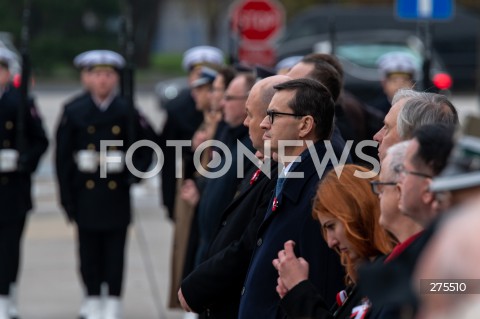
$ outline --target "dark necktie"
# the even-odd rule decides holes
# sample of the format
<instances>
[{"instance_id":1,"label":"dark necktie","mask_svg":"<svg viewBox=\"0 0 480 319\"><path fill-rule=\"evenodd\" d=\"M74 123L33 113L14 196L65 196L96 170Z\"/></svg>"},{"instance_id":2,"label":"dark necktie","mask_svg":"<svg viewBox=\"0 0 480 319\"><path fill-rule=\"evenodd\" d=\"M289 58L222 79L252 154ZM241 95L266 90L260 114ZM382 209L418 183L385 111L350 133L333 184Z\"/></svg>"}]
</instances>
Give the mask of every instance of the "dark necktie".
<instances>
[{"instance_id":1,"label":"dark necktie","mask_svg":"<svg viewBox=\"0 0 480 319\"><path fill-rule=\"evenodd\" d=\"M277 180L275 192L275 196L277 199L282 190L284 184L286 180L286 179L282 172L280 175Z\"/></svg>"}]
</instances>

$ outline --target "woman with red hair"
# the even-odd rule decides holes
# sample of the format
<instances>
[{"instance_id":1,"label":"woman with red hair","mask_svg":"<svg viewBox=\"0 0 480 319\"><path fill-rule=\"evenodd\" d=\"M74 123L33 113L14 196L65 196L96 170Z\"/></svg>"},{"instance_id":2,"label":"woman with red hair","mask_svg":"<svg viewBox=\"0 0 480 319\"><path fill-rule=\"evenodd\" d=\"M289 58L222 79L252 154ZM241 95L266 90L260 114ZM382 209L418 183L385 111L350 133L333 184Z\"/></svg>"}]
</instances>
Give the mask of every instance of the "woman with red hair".
<instances>
[{"instance_id":1,"label":"woman with red hair","mask_svg":"<svg viewBox=\"0 0 480 319\"><path fill-rule=\"evenodd\" d=\"M296 258L294 251L294 241L285 242L285 249L278 253L278 259L273 260L273 264L279 273L277 291L281 299L280 305L289 318L364 318L371 310L371 305L367 298L358 292L355 285L358 279L357 270L362 263L370 262L390 252L394 243L392 239L379 224L380 209L378 197L372 192L370 182L376 178L366 178L371 172L366 168L355 165L345 165L329 172L320 183L314 201L312 214L314 218L319 220L323 231L323 235L329 247L339 253L346 272L346 289L337 294L337 303L332 307L328 307L320 295L308 280L308 263L302 258ZM342 172L337 176L336 171Z\"/></svg>"}]
</instances>

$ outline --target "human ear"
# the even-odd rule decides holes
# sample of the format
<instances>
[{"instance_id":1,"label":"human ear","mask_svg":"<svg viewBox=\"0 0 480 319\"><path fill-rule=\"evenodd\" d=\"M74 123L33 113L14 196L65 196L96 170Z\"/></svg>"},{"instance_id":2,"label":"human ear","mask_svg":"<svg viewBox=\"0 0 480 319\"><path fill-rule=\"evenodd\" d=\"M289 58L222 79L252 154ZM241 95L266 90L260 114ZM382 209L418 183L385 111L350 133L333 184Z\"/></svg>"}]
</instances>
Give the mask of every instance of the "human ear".
<instances>
[{"instance_id":1,"label":"human ear","mask_svg":"<svg viewBox=\"0 0 480 319\"><path fill-rule=\"evenodd\" d=\"M315 127L315 123L313 117L310 115L308 115L303 117L299 124L299 137L303 138L307 136L313 131Z\"/></svg>"},{"instance_id":2,"label":"human ear","mask_svg":"<svg viewBox=\"0 0 480 319\"><path fill-rule=\"evenodd\" d=\"M425 182L425 187L423 190L422 196L422 200L427 204L432 204L435 200L435 193L434 193L429 190L430 182L432 181L428 180L426 184Z\"/></svg>"}]
</instances>

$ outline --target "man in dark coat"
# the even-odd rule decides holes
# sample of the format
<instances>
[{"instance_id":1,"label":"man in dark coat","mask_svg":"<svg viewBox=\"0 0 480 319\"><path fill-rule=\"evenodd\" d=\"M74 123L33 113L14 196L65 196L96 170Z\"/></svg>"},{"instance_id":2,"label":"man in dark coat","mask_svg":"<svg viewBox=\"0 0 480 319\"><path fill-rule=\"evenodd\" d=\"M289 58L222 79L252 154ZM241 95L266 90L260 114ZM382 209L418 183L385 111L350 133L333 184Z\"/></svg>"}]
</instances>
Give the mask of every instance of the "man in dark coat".
<instances>
[{"instance_id":1,"label":"man in dark coat","mask_svg":"<svg viewBox=\"0 0 480 319\"><path fill-rule=\"evenodd\" d=\"M167 140L191 140L195 132L203 120L203 115L201 111L196 110L195 106L195 102L191 94L190 87L182 90L176 98L167 102L164 108L167 113L167 119L159 138L159 143L164 153L164 165L161 172L162 183L161 184L161 191L163 204L167 210L167 214L171 219L175 219L175 199L177 191L177 180L175 176L175 149L172 147L166 147ZM193 155L191 151L187 148L183 148L182 158L188 163L192 162ZM190 172L185 172L185 176L189 177L193 174ZM187 169L192 168L188 165Z\"/></svg>"},{"instance_id":2,"label":"man in dark coat","mask_svg":"<svg viewBox=\"0 0 480 319\"><path fill-rule=\"evenodd\" d=\"M457 141L446 167L439 176L435 177L430 185L430 190L436 193L437 200L443 200L448 208L435 222L436 226L420 256L411 282L420 282L420 287L421 294L417 296L420 302L418 318L464 318L477 316L479 303L478 290L478 258L480 250L478 236L479 215L478 211L480 195L480 168L478 164L480 159L480 138L476 126L472 132L469 128L469 121L475 118L471 116L467 120L463 134ZM455 293L447 293L444 284L440 286L437 282L444 282L451 287L451 280L457 278L474 279L465 281L465 287L454 289ZM473 292L464 296L462 290ZM427 292L436 291L444 293L422 293ZM477 116L475 122L480 122Z\"/></svg>"},{"instance_id":3,"label":"man in dark coat","mask_svg":"<svg viewBox=\"0 0 480 319\"><path fill-rule=\"evenodd\" d=\"M419 258L432 235L436 230L439 221L444 212L438 208L442 206L431 189L432 179L439 175L446 165L453 146L453 137L454 127L441 124L427 124L417 128L412 134L412 138L408 143L403 164L396 167L396 172L401 176L398 184L401 190L399 202L399 207L402 212L424 228L422 232L410 240L409 244L400 251L394 251L384 265L375 263L360 270L359 288L363 290L372 302L383 306L383 317L394 318L400 318L408 311L414 311L418 305L414 292L414 286L412 280L413 273ZM378 282L377 278L382 278Z\"/></svg>"},{"instance_id":4,"label":"man in dark coat","mask_svg":"<svg viewBox=\"0 0 480 319\"><path fill-rule=\"evenodd\" d=\"M175 147L167 147L167 141L172 140L191 140L195 132L203 121L203 116L202 112L196 109L190 86L180 91L179 95L165 104L164 109L165 109L167 118L162 132L159 137L159 142L164 154L164 164L161 174L162 181L161 188L163 203L167 210L168 216L173 219L175 218L175 199L177 191L177 179L175 175ZM188 78L189 86L198 76L202 65L218 66L223 65L224 58L223 53L220 49L209 46L197 46L191 48L184 53L182 62L182 66L188 73ZM192 154L191 150L187 148L183 148L183 158L186 165L183 174L184 178L191 178L194 172Z\"/></svg>"},{"instance_id":5,"label":"man in dark coat","mask_svg":"<svg viewBox=\"0 0 480 319\"><path fill-rule=\"evenodd\" d=\"M19 133L19 108L22 102L19 90L13 87L10 81L9 65L14 54L5 49L0 49L0 204L1 208L0 215L0 318L16 318L18 314L15 303L16 285L20 261L20 252L21 240L28 211L32 210L31 185L31 176L37 168L40 158L47 148L48 143L41 119L32 99L28 99L28 104L25 110L23 121L24 131Z\"/></svg>"},{"instance_id":6,"label":"man in dark coat","mask_svg":"<svg viewBox=\"0 0 480 319\"><path fill-rule=\"evenodd\" d=\"M70 220L75 221L78 231L80 271L88 296L83 306L81 315L88 319L102 315L110 319L122 318L120 300L122 289L124 261L124 252L128 226L131 221L131 212L130 189L131 184L140 180L140 176L129 171L125 165L128 161L126 154L129 141L135 141L154 138L153 131L146 121L124 99L117 95L116 90L119 80L118 72L124 65L124 59L114 51L91 51L88 61L90 76L89 97L78 99L65 108L57 130L56 167L60 193L61 204ZM141 172L146 172L152 160L152 150L147 147L141 147L132 154L134 167ZM99 296L102 281L108 285L108 296L103 304Z\"/></svg>"},{"instance_id":7,"label":"man in dark coat","mask_svg":"<svg viewBox=\"0 0 480 319\"><path fill-rule=\"evenodd\" d=\"M318 81L325 85L330 91L335 102L335 122L334 135L340 134L344 140L353 142L350 154L354 163L360 163L361 165L372 166L371 157L376 158L377 151L374 147L363 148L362 153L353 151L360 142L370 139L373 135L383 125L383 118L382 114L361 102L349 92L343 88L343 80L344 74L343 69L338 59L334 55L328 54L314 53L305 56L295 65L291 68L287 75L293 78L310 78Z\"/></svg>"},{"instance_id":8,"label":"man in dark coat","mask_svg":"<svg viewBox=\"0 0 480 319\"><path fill-rule=\"evenodd\" d=\"M405 52L389 52L379 57L377 64L381 79L382 92L378 97L371 102L371 106L378 110L384 116L388 113L392 105L392 100L394 95L398 90L403 88L410 89L414 88L419 78L419 68L414 56Z\"/></svg>"},{"instance_id":9,"label":"man in dark coat","mask_svg":"<svg viewBox=\"0 0 480 319\"><path fill-rule=\"evenodd\" d=\"M234 199L223 212L220 223L217 227L216 236L209 248L206 261L201 264L183 281L179 296L185 309L200 313L205 312L205 316L209 318L237 318L240 299L240 292L254 247L256 232L267 210L277 178L277 163L266 158L265 165L271 165L270 177L256 166L245 176ZM291 79L285 76L276 76L267 78L255 84L250 91L246 104L246 110L247 116L243 124L248 128L253 147L259 152L263 154L264 143L262 139L263 131L260 127L260 123L266 115L266 110L275 92L272 86Z\"/></svg>"},{"instance_id":10,"label":"man in dark coat","mask_svg":"<svg viewBox=\"0 0 480 319\"><path fill-rule=\"evenodd\" d=\"M310 262L311 270L310 279L328 303L333 303L336 294L343 286L343 277L344 273L337 254L329 249L317 224L311 216L312 202L318 182L325 170L329 169L342 151L342 146L334 142L330 145L324 143L332 134L335 105L327 87L316 81L307 79L290 80L275 87L276 92L267 110L267 115L260 125L264 130L264 139L271 141L272 151L278 154L279 162L284 165L278 180L275 194L272 199L264 219L257 233L256 245L242 290L239 312L239 319L256 318L280 318L284 315L278 306L279 298L276 292L277 274L272 262L278 251L282 249L285 241L294 240L297 244L295 248L297 254ZM348 153L342 158L346 161Z\"/></svg>"},{"instance_id":11,"label":"man in dark coat","mask_svg":"<svg viewBox=\"0 0 480 319\"><path fill-rule=\"evenodd\" d=\"M248 129L243 126L246 115L245 104L248 94L255 81L254 75L248 74L238 74L228 86L221 104L224 114L225 126L219 126L216 134L218 141L226 145L230 152L232 159L230 167L223 173L215 178L205 178L205 184L196 211L196 218L194 221L198 228L198 245L195 247L189 247L189 250L195 254L195 267L205 260L209 245L213 239L223 211L229 204L237 192L241 180L238 176L237 168L239 149L239 142L245 147L251 151L254 149L248 136ZM223 168L226 161L226 155L221 150L220 155L221 164L214 168L210 169L209 173L213 175ZM242 176L250 169L251 163L247 161L244 161ZM185 274L189 274L188 268L186 263ZM190 248L196 248L191 251Z\"/></svg>"}]
</instances>

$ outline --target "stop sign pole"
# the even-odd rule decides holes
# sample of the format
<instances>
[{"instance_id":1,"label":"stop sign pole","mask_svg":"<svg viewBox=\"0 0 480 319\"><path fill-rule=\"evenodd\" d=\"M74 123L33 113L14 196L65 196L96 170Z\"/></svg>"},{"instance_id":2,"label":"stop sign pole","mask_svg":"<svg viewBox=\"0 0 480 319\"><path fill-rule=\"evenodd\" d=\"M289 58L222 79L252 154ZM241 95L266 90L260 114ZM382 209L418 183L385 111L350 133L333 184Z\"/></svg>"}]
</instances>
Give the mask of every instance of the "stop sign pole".
<instances>
[{"instance_id":1,"label":"stop sign pole","mask_svg":"<svg viewBox=\"0 0 480 319\"><path fill-rule=\"evenodd\" d=\"M275 64L274 43L283 30L285 18L285 12L283 6L275 0L240 0L235 2L231 5L230 10L232 41L233 51L237 52L240 61L250 64L258 64L270 66Z\"/></svg>"}]
</instances>

